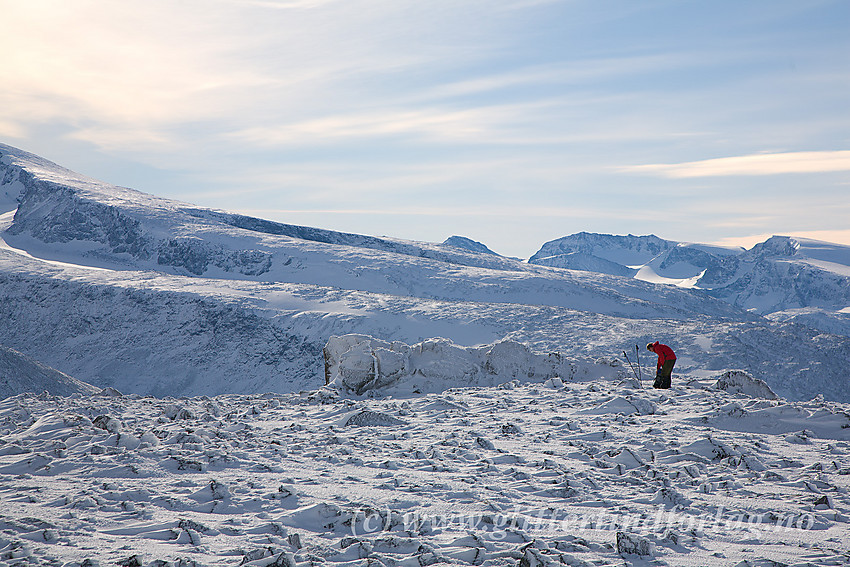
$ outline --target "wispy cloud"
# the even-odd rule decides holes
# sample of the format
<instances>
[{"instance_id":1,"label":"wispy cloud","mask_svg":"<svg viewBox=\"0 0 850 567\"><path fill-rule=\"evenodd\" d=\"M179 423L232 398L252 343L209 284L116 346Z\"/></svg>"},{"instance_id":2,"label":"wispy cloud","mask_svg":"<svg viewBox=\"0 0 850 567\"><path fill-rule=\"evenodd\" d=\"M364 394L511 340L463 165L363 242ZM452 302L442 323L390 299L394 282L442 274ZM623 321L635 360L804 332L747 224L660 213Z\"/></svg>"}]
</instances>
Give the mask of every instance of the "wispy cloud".
<instances>
[{"instance_id":1,"label":"wispy cloud","mask_svg":"<svg viewBox=\"0 0 850 567\"><path fill-rule=\"evenodd\" d=\"M661 164L648 164L621 168L623 171L656 175L673 179L726 176L759 176L785 174L833 172L840 171L850 171L850 151L841 150L839 151L814 151L755 154L679 163Z\"/></svg>"},{"instance_id":2,"label":"wispy cloud","mask_svg":"<svg viewBox=\"0 0 850 567\"><path fill-rule=\"evenodd\" d=\"M650 73L669 72L694 63L692 56L681 54L657 54L653 55L632 55L621 57L593 57L564 62L532 65L505 72L485 75L439 85L425 91L420 95L424 98L456 97L490 93L511 88L520 88L539 89L548 85L579 85L586 89L598 89L597 83Z\"/></svg>"},{"instance_id":3,"label":"wispy cloud","mask_svg":"<svg viewBox=\"0 0 850 567\"><path fill-rule=\"evenodd\" d=\"M22 131L34 124L61 122L81 131L76 134L79 139L106 140L104 146L112 146L118 139L133 140L139 131L158 131L162 137L177 124L207 119L226 105L234 90L261 89L271 81L260 73L239 65L225 46L239 35L219 25L213 17L184 6L166 6L161 2L128 5L82 0L73 6L61 2L41 1L4 4L4 18L13 24L0 37L0 49L5 55L0 70L0 118ZM211 28L220 33L212 36Z\"/></svg>"},{"instance_id":4,"label":"wispy cloud","mask_svg":"<svg viewBox=\"0 0 850 567\"><path fill-rule=\"evenodd\" d=\"M335 140L343 138L361 138L405 134L418 134L444 138L455 138L478 134L489 129L482 119L482 112L478 110L411 109L368 113L355 113L330 116L292 123L284 123L274 126L261 126L239 130L229 135L234 139L259 145L272 145L301 144L323 140Z\"/></svg>"},{"instance_id":5,"label":"wispy cloud","mask_svg":"<svg viewBox=\"0 0 850 567\"><path fill-rule=\"evenodd\" d=\"M138 151L166 141L186 149L197 144L186 142L198 123L225 130L235 123L268 122L282 115L321 115L346 98L328 94L352 90L347 81L397 69L428 58L410 49L382 49L376 13L391 12L391 3L377 3L375 8L319 0L250 2L221 1L213 11L206 2L193 1L177 4L165 1L114 3L97 0L81 0L73 5L54 0L4 4L5 33L0 34L0 51L5 54L0 70L0 133L19 137L40 124L62 123L75 137L112 150ZM334 3L333 9L313 9Z\"/></svg>"}]
</instances>

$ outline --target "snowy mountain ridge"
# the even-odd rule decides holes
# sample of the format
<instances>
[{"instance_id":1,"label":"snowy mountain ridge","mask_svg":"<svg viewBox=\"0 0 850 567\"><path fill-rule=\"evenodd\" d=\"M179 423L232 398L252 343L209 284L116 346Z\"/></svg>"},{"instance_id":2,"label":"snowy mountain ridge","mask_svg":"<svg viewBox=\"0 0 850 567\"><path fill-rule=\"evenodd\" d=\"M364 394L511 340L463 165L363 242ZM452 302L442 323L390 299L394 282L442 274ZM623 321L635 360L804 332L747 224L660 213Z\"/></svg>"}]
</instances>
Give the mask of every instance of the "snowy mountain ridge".
<instances>
[{"instance_id":1,"label":"snowy mountain ridge","mask_svg":"<svg viewBox=\"0 0 850 567\"><path fill-rule=\"evenodd\" d=\"M94 387L44 365L23 354L12 349L0 346L0 398L12 396L25 392L40 393L47 391L54 395L67 395L78 394L89 395L99 392L100 388Z\"/></svg>"},{"instance_id":2,"label":"snowy mountain ridge","mask_svg":"<svg viewBox=\"0 0 850 567\"><path fill-rule=\"evenodd\" d=\"M845 399L846 361L850 359L850 339L781 320L771 321L708 295L708 291L652 283L628 277L546 267L454 246L354 235L283 224L167 200L86 178L25 152L3 145L0 149L0 195L6 195L9 212L0 217L0 316L15 324L0 327L0 343L98 387L111 386L128 393L198 395L312 389L322 384L322 350L331 335L361 334L412 344L437 336L468 347L507 339L528 344L537 353L557 352L575 358L613 357L651 339L673 343L679 356L676 372L696 378L739 367L768 382L779 394L802 400L819 393L833 399ZM647 254L658 242L645 238Z\"/></svg>"},{"instance_id":3,"label":"snowy mountain ridge","mask_svg":"<svg viewBox=\"0 0 850 567\"><path fill-rule=\"evenodd\" d=\"M161 199L92 180L65 185L53 181L65 171L57 167L44 176L45 165L39 160L34 174L25 160L17 159L18 166L7 166L5 178L13 177L17 168L23 190L12 222L3 236L11 247L32 252L33 256L82 265L115 269L153 270L177 275L273 282L318 284L356 290L438 299L529 303L576 307L574 296L592 286L600 288L592 293L608 306L598 306L604 311L619 311L623 305L651 302L647 314L662 310L675 317L691 311L739 319L743 315L718 302L671 290L669 299L661 297L654 288L635 281L628 292L638 302L622 293L623 282L559 273L500 256L473 252L456 247L353 235L276 223ZM578 287L581 291L565 295L559 286ZM425 279L446 285L423 285ZM609 298L620 295L615 303Z\"/></svg>"},{"instance_id":4,"label":"snowy mountain ridge","mask_svg":"<svg viewBox=\"0 0 850 567\"><path fill-rule=\"evenodd\" d=\"M580 233L546 243L528 262L560 268L580 269L705 290L708 294L736 306L784 321L796 320L823 330L850 336L850 320L846 317L850 302L850 247L811 239L783 236L774 236L748 250L670 241L651 236L620 236Z\"/></svg>"},{"instance_id":5,"label":"snowy mountain ridge","mask_svg":"<svg viewBox=\"0 0 850 567\"><path fill-rule=\"evenodd\" d=\"M0 144L0 163L4 188L17 187L18 195L7 189L8 196L19 201L13 224L8 229L8 235L26 235L48 244L63 244L73 241L82 241L102 245L88 252L90 257L119 256L147 268L172 269L176 273L199 275L216 268L235 277L256 277L268 271L272 259L263 237L281 237L403 254L472 266L521 269L519 262L467 253L457 247L446 248L435 245L351 234L274 222L158 198L130 189L107 184L76 174L31 154ZM212 232L219 241L208 238Z\"/></svg>"}]
</instances>

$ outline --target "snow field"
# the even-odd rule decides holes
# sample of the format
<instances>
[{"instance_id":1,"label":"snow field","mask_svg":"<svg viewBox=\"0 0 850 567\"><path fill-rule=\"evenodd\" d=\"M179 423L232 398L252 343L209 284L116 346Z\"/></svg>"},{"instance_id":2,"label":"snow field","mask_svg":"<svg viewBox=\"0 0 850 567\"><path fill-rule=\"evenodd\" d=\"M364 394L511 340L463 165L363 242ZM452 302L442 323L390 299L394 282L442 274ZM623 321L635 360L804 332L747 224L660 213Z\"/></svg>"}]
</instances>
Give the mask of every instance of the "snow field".
<instances>
[{"instance_id":1,"label":"snow field","mask_svg":"<svg viewBox=\"0 0 850 567\"><path fill-rule=\"evenodd\" d=\"M62 397L18 395L0 403L0 563L27 565L358 565L419 566L440 563L459 565L806 565L847 565L850 545L850 416L847 405L816 399L805 403L755 397L714 388L714 382L696 381L665 391L639 389L633 380L529 383L512 380L495 387L458 388L411 397L350 399L325 389L295 394L164 399L117 394Z\"/></svg>"}]
</instances>

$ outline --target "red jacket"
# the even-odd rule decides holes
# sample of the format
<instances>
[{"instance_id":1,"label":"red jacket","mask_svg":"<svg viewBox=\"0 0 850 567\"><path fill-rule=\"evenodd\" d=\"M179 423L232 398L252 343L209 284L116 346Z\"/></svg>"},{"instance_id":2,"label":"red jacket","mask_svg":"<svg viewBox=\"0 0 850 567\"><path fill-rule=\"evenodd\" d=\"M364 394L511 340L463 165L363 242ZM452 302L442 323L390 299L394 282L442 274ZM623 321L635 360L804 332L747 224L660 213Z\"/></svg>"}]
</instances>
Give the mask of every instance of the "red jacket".
<instances>
[{"instance_id":1,"label":"red jacket","mask_svg":"<svg viewBox=\"0 0 850 567\"><path fill-rule=\"evenodd\" d=\"M658 356L657 368L661 368L665 361L670 360L676 360L676 356L673 350L669 346L659 343L657 340L653 345L653 350Z\"/></svg>"}]
</instances>

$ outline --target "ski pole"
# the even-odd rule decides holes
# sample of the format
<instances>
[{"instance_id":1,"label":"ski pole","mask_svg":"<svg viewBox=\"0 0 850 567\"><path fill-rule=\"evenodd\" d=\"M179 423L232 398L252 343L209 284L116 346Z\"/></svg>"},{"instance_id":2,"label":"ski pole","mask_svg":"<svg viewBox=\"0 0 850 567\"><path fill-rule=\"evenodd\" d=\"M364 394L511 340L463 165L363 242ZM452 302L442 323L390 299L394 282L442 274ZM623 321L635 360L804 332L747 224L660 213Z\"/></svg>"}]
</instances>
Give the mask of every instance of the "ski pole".
<instances>
[{"instance_id":1,"label":"ski pole","mask_svg":"<svg viewBox=\"0 0 850 567\"><path fill-rule=\"evenodd\" d=\"M642 366L641 366L639 354L640 350L637 344L635 346L636 350L637 364L639 377L639 381L642 389Z\"/></svg>"},{"instance_id":2,"label":"ski pole","mask_svg":"<svg viewBox=\"0 0 850 567\"><path fill-rule=\"evenodd\" d=\"M623 353L636 378L640 381L640 379L638 376L637 372L631 362L625 350L624 349Z\"/></svg>"}]
</instances>

